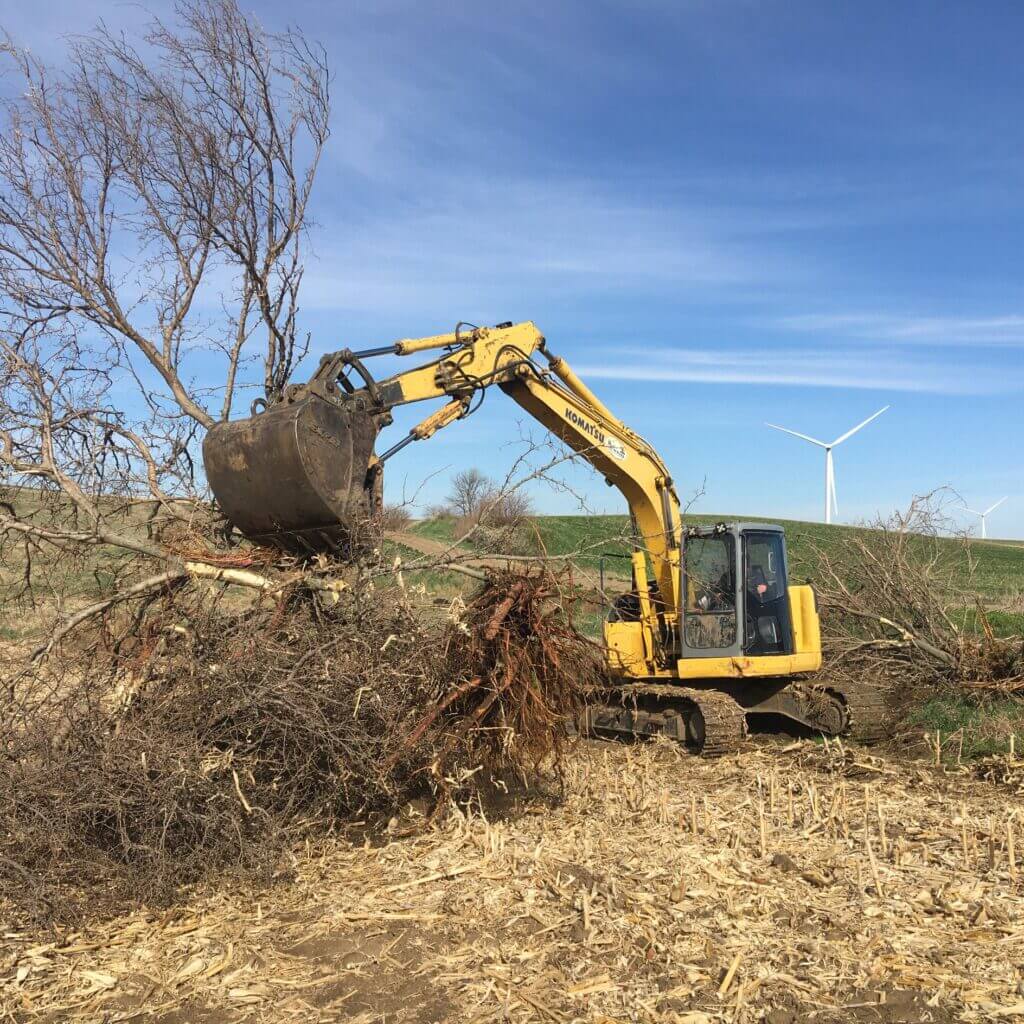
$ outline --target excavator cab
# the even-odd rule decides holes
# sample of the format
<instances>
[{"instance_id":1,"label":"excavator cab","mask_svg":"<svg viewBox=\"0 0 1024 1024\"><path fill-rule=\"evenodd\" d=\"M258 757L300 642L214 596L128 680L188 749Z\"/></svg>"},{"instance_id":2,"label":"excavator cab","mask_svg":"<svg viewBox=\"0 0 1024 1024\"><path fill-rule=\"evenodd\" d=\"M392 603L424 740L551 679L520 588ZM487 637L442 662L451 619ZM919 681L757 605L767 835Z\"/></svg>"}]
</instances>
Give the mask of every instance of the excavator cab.
<instances>
[{"instance_id":1,"label":"excavator cab","mask_svg":"<svg viewBox=\"0 0 1024 1024\"><path fill-rule=\"evenodd\" d=\"M636 678L657 675L669 664L685 678L734 678L738 676L780 676L793 671L814 671L820 665L820 644L813 593L808 586L790 586L784 530L777 525L741 523L685 528L682 547L679 616L670 633L663 629L659 638L643 624L642 601L635 590L617 599L604 628L611 663L618 666L622 676Z\"/></svg>"},{"instance_id":2,"label":"excavator cab","mask_svg":"<svg viewBox=\"0 0 1024 1024\"><path fill-rule=\"evenodd\" d=\"M721 523L710 529L689 529L684 544L683 572L685 581L681 657L689 658L786 655L795 651L784 531L778 526L743 523L727 526Z\"/></svg>"}]
</instances>

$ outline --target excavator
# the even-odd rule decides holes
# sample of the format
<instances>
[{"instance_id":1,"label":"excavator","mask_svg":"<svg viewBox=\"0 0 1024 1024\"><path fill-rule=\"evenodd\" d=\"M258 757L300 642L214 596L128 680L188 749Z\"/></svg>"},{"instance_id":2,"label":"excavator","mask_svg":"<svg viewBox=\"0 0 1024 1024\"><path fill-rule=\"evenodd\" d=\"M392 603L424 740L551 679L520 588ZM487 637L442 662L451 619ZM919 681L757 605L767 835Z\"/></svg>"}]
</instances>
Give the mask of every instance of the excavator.
<instances>
[{"instance_id":1,"label":"excavator","mask_svg":"<svg viewBox=\"0 0 1024 1024\"><path fill-rule=\"evenodd\" d=\"M655 448L616 417L547 342L533 322L503 323L487 328L460 323L453 332L360 351L343 350L325 355L308 383L288 385L272 403L257 399L248 418L220 423L209 430L202 447L207 478L220 509L231 524L252 541L303 557L326 551L344 557L352 542L352 524L368 517L381 502L383 464L408 445L428 438L471 413L489 387L496 386L588 463L626 498L632 526L631 587L613 601L603 628L609 697L588 711L582 728L594 735L665 736L698 753L721 754L739 747L752 716L780 716L816 732L868 740L879 737L886 712L879 695L868 686L831 686L817 678L822 662L819 619L812 587L790 583L784 529L758 522L718 523L710 527L684 526L674 480ZM395 407L434 399L447 399L380 456L374 452L378 432L392 423ZM404 357L433 352L433 360L379 380L366 368L368 360L385 355Z\"/></svg>"}]
</instances>

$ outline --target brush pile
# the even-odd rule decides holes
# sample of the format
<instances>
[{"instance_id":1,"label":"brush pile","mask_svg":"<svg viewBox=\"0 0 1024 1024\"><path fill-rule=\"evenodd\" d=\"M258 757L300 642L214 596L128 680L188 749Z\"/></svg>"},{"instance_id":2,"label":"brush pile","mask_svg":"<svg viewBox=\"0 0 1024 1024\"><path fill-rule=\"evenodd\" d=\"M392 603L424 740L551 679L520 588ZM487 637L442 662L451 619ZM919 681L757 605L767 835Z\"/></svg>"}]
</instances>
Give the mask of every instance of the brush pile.
<instances>
[{"instance_id":1,"label":"brush pile","mask_svg":"<svg viewBox=\"0 0 1024 1024\"><path fill-rule=\"evenodd\" d=\"M437 753L442 766L457 752L459 762L471 769L482 763L501 773L536 774L549 756L560 769L562 752L589 695L600 685L600 650L572 627L573 597L559 578L544 570L526 574L507 570L490 572L487 585L478 590L445 641L441 677L457 682L416 729L429 729L440 712L452 719Z\"/></svg>"},{"instance_id":2,"label":"brush pile","mask_svg":"<svg viewBox=\"0 0 1024 1024\"><path fill-rule=\"evenodd\" d=\"M822 619L822 639L828 676L862 680L866 678L901 692L903 696L945 685L976 695L1024 692L1024 638L996 636L973 579L975 569L970 544L950 539L941 508L932 497L916 500L905 513L872 524L870 529L847 532L839 544L814 550L807 571L814 584Z\"/></svg>"},{"instance_id":3,"label":"brush pile","mask_svg":"<svg viewBox=\"0 0 1024 1024\"><path fill-rule=\"evenodd\" d=\"M231 612L201 591L181 587L134 611L130 634L108 621L86 644L66 645L36 675L8 690L0 722L0 742L7 761L0 783L0 882L22 907L44 920L115 908L129 900L160 903L209 871L237 870L261 879L277 874L289 845L320 832L386 821L412 798L468 799L485 786L531 785L560 770L559 756L592 672L589 645L550 601L557 593L558 581L543 573L528 577L493 576L465 608L455 608L445 623L432 623L412 609L401 589L354 587L330 604L306 593Z\"/></svg>"}]
</instances>

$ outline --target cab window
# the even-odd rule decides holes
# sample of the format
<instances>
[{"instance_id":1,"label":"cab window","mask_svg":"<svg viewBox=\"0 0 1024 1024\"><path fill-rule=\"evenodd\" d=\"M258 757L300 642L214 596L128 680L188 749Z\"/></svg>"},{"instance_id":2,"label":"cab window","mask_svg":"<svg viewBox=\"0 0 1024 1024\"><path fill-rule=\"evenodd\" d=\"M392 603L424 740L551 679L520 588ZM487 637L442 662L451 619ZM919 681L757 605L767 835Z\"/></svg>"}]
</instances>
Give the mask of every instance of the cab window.
<instances>
[{"instance_id":1,"label":"cab window","mask_svg":"<svg viewBox=\"0 0 1024 1024\"><path fill-rule=\"evenodd\" d=\"M733 536L689 537L685 545L686 597L684 620L684 644L691 651L706 651L710 657L716 652L731 649L737 642L735 543Z\"/></svg>"},{"instance_id":2,"label":"cab window","mask_svg":"<svg viewBox=\"0 0 1024 1024\"><path fill-rule=\"evenodd\" d=\"M685 545L685 560L687 580L687 611L698 614L731 610L735 608L735 589L733 565L734 545L731 537L692 537Z\"/></svg>"},{"instance_id":3,"label":"cab window","mask_svg":"<svg viewBox=\"0 0 1024 1024\"><path fill-rule=\"evenodd\" d=\"M745 589L748 602L754 606L768 604L784 596L786 588L782 536L774 533L761 534L751 533L746 535L746 550Z\"/></svg>"}]
</instances>

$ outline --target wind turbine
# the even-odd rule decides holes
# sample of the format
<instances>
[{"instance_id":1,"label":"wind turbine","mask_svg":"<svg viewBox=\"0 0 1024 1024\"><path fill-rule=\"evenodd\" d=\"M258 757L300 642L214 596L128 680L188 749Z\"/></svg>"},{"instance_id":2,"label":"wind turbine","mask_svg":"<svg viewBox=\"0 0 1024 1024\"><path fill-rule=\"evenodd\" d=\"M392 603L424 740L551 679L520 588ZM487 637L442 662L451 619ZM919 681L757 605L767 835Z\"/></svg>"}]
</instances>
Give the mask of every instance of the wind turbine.
<instances>
[{"instance_id":1,"label":"wind turbine","mask_svg":"<svg viewBox=\"0 0 1024 1024\"><path fill-rule=\"evenodd\" d=\"M854 427L831 442L824 442L801 433L770 423L765 423L769 427L795 436L825 449L826 456L825 465L825 524L831 524L833 511L838 511L836 496L835 477L833 463L833 449L879 416L891 406L887 405Z\"/></svg>"},{"instance_id":2,"label":"wind turbine","mask_svg":"<svg viewBox=\"0 0 1024 1024\"><path fill-rule=\"evenodd\" d=\"M1007 500L1008 496L1005 496L982 512L969 508L964 504L963 509L979 517L981 521L981 539L986 539L986 517L1000 505Z\"/></svg>"}]
</instances>

